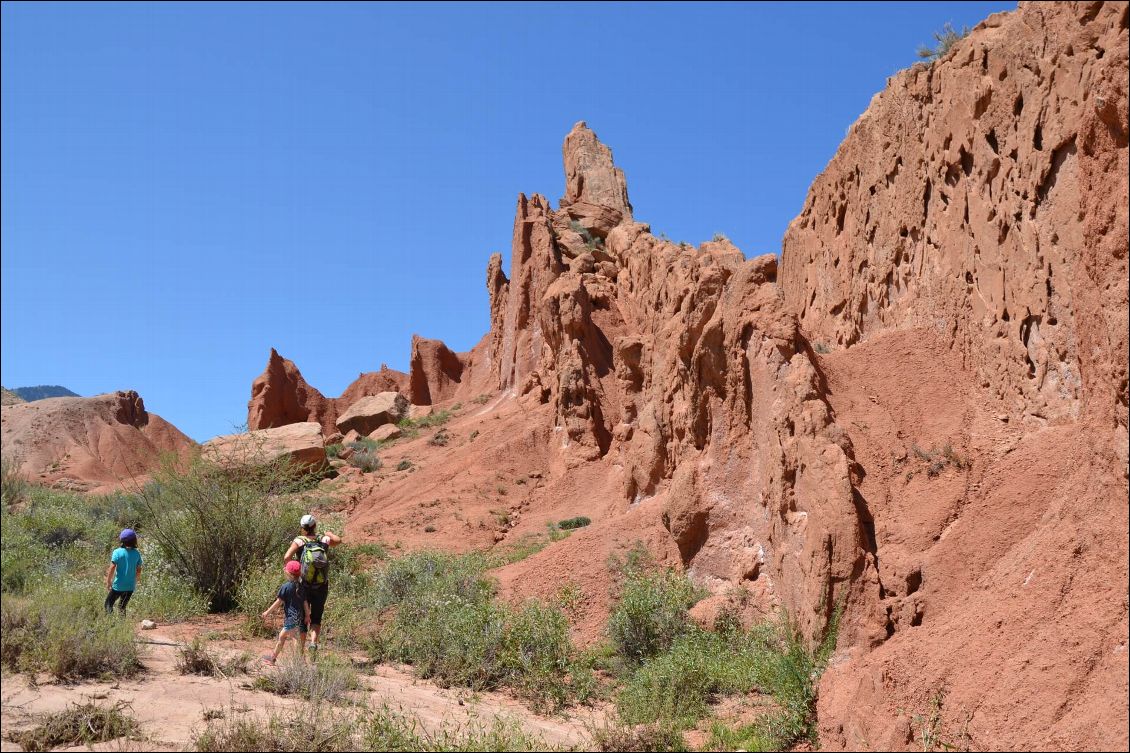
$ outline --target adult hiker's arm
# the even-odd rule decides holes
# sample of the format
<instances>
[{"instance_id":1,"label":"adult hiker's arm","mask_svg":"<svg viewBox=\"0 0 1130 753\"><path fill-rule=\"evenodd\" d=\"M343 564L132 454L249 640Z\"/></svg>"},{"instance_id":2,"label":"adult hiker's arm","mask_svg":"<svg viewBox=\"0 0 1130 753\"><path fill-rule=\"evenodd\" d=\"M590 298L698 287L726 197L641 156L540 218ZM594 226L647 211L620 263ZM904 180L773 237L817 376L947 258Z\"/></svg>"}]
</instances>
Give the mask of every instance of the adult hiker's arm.
<instances>
[{"instance_id":1,"label":"adult hiker's arm","mask_svg":"<svg viewBox=\"0 0 1130 753\"><path fill-rule=\"evenodd\" d=\"M336 546L342 543L342 538L331 531L324 531L323 537L326 542L329 546Z\"/></svg>"},{"instance_id":2,"label":"adult hiker's arm","mask_svg":"<svg viewBox=\"0 0 1130 753\"><path fill-rule=\"evenodd\" d=\"M284 564L292 559L299 546L298 542L292 540L291 544L286 553L284 557Z\"/></svg>"}]
</instances>

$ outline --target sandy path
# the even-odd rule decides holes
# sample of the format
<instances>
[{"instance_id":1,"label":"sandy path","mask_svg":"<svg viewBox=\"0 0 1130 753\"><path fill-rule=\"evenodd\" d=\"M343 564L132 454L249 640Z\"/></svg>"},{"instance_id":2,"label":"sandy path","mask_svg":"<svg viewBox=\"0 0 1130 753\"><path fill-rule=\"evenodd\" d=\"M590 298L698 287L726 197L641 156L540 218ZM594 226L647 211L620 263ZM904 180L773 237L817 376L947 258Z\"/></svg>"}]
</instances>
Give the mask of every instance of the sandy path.
<instances>
[{"instance_id":1,"label":"sandy path","mask_svg":"<svg viewBox=\"0 0 1130 753\"><path fill-rule=\"evenodd\" d=\"M126 701L143 730L144 742L113 741L95 748L105 750L185 750L204 726L203 712L219 708L247 713L285 712L301 703L247 687L255 677L244 675L227 679L178 674L176 667L178 649L175 645L184 632L171 627L142 634L143 640L153 641L144 645L145 674L131 680L60 685L46 680L33 687L23 675L5 674L0 696L0 751L17 751L21 748L7 739L11 732L30 727L36 714L61 711L71 703L93 699L104 704ZM455 689L443 689L397 668L381 666L372 674L360 674L368 689L363 700L371 709L383 705L418 717L426 731L474 720L489 723L495 716L515 721L553 746L584 746L587 740L586 723L600 717L600 711L582 709L551 717L538 716L516 700L499 693L476 693ZM223 641L212 642L211 649L222 655L247 650L257 657L271 641ZM254 674L260 672L260 665L251 667Z\"/></svg>"}]
</instances>

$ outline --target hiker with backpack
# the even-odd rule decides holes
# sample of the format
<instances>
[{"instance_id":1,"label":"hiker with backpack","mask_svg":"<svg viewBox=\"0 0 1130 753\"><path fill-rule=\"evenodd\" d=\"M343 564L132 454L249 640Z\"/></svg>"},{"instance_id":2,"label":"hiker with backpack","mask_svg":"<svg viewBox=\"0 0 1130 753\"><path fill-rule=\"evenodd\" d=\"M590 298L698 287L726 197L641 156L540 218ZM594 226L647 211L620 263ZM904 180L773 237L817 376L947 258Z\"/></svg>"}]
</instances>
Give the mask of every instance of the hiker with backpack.
<instances>
[{"instance_id":1,"label":"hiker with backpack","mask_svg":"<svg viewBox=\"0 0 1130 753\"><path fill-rule=\"evenodd\" d=\"M134 530L128 528L121 531L119 538L119 547L112 552L111 563L106 571L105 582L108 593L104 605L107 614L112 614L115 603L118 603L120 614L124 615L127 606L137 586L142 568L142 558L137 548L137 536Z\"/></svg>"},{"instance_id":2,"label":"hiker with backpack","mask_svg":"<svg viewBox=\"0 0 1130 753\"><path fill-rule=\"evenodd\" d=\"M293 540L284 557L286 563L296 559L300 566L300 585L308 606L310 645L310 650L314 652L318 651L321 622L328 593L329 548L340 545L342 538L327 530L320 536L316 535L317 521L313 515L305 514L300 522L302 533Z\"/></svg>"}]
</instances>

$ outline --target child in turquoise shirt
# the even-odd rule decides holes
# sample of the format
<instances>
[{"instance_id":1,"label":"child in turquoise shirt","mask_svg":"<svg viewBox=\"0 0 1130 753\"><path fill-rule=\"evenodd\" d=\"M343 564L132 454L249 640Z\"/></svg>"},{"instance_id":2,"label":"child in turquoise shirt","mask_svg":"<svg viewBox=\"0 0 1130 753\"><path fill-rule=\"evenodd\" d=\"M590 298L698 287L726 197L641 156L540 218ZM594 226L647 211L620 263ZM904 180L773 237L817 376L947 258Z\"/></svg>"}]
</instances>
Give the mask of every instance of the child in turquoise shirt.
<instances>
[{"instance_id":1,"label":"child in turquoise shirt","mask_svg":"<svg viewBox=\"0 0 1130 753\"><path fill-rule=\"evenodd\" d=\"M142 559L137 547L137 535L132 529L124 529L119 536L120 546L113 551L111 558L111 563L106 573L106 585L108 592L104 605L107 614L112 613L115 603L120 601L119 606L120 613L124 615L128 602L136 589L141 571Z\"/></svg>"}]
</instances>

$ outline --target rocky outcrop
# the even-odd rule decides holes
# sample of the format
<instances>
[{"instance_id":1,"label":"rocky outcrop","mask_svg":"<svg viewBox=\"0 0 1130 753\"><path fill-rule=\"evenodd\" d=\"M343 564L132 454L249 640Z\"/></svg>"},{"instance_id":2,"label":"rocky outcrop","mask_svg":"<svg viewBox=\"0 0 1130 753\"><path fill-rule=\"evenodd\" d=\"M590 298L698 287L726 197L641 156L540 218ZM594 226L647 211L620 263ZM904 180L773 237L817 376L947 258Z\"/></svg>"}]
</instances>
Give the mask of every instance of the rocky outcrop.
<instances>
[{"instance_id":1,"label":"rocky outcrop","mask_svg":"<svg viewBox=\"0 0 1130 753\"><path fill-rule=\"evenodd\" d=\"M328 423L331 429L336 418L336 412L332 403L315 388L306 383L298 369L292 361L284 358L272 347L265 371L252 383L252 396L248 406L248 429L252 431L279 427L291 424L312 421L324 426Z\"/></svg>"},{"instance_id":2,"label":"rocky outcrop","mask_svg":"<svg viewBox=\"0 0 1130 753\"><path fill-rule=\"evenodd\" d=\"M321 426L316 422L301 422L273 428L217 437L202 444L202 454L205 459L226 467L264 465L283 460L295 466L307 468L321 468L327 462Z\"/></svg>"},{"instance_id":3,"label":"rocky outcrop","mask_svg":"<svg viewBox=\"0 0 1130 753\"><path fill-rule=\"evenodd\" d=\"M340 397L334 399L334 406L338 416L359 399L380 394L384 392L405 392L408 388L409 376L403 372L388 368L386 364L381 364L381 368L375 372L361 373L356 380L347 387Z\"/></svg>"},{"instance_id":4,"label":"rocky outcrop","mask_svg":"<svg viewBox=\"0 0 1130 753\"><path fill-rule=\"evenodd\" d=\"M77 397L49 398L26 403L2 406L3 454L16 460L23 475L35 483L64 485L68 488L86 490L128 487L158 467L162 453L186 454L195 447L195 443L168 422L146 410L142 398L134 391L121 391L87 398Z\"/></svg>"},{"instance_id":5,"label":"rocky outcrop","mask_svg":"<svg viewBox=\"0 0 1130 753\"><path fill-rule=\"evenodd\" d=\"M337 421L337 429L343 433L356 432L360 435L369 435L379 427L388 424L395 424L407 416L409 409L409 401L402 395L395 392L385 392L377 395L363 398L354 403Z\"/></svg>"},{"instance_id":6,"label":"rocky outcrop","mask_svg":"<svg viewBox=\"0 0 1130 753\"><path fill-rule=\"evenodd\" d=\"M776 287L776 258L770 254L750 260L726 240L696 247L656 239L645 225L632 221L623 174L592 132L580 122L566 138L564 153L568 192L556 211L540 196L518 198L509 280L493 256L488 266L493 346L499 353L496 386L552 406L561 468L604 460L622 469L624 509L656 499L687 567L700 581L718 585L757 581L766 611L784 604L809 634L821 633L837 600L852 599L858 613L871 615L854 623L861 642L877 642L885 633L885 620L874 607L878 583L868 549L866 514L853 494L851 444L835 425L808 348Z\"/></svg>"},{"instance_id":7,"label":"rocky outcrop","mask_svg":"<svg viewBox=\"0 0 1130 753\"><path fill-rule=\"evenodd\" d=\"M426 405L444 401L455 395L462 381L465 364L460 355L453 352L441 341L423 338L415 334L412 340L408 396L413 404Z\"/></svg>"},{"instance_id":8,"label":"rocky outcrop","mask_svg":"<svg viewBox=\"0 0 1130 753\"><path fill-rule=\"evenodd\" d=\"M380 371L361 374L338 398L327 398L306 382L295 364L281 356L272 348L265 371L252 383L252 396L248 406L248 429L252 431L311 421L318 423L327 435L334 433L338 417L359 399L389 391L399 391L407 387L408 375L388 368L382 364Z\"/></svg>"},{"instance_id":9,"label":"rocky outcrop","mask_svg":"<svg viewBox=\"0 0 1130 753\"><path fill-rule=\"evenodd\" d=\"M856 122L830 164L811 187L802 212L791 225L782 244L783 287L787 304L813 339L829 347L847 347L885 330L921 327L940 331L967 355L980 380L1007 413L1036 425L1079 418L1085 411L1104 414L1126 444L1126 362L1127 220L1126 4L1122 3L1032 4L989 18L934 65L917 64L895 76Z\"/></svg>"}]
</instances>

